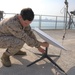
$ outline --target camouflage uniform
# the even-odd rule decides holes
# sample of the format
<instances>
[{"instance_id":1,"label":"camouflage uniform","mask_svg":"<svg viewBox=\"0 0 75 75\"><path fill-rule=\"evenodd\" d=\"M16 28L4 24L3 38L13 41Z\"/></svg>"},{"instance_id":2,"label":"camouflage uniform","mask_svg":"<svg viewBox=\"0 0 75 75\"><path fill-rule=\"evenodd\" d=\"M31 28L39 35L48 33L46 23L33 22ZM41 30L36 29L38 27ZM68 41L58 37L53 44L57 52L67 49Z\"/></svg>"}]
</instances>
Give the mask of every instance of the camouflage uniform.
<instances>
[{"instance_id":1,"label":"camouflage uniform","mask_svg":"<svg viewBox=\"0 0 75 75\"><path fill-rule=\"evenodd\" d=\"M15 15L15 16L8 19L5 19L0 22L0 48L7 48L8 49L7 53L10 55L14 55L15 54L23 47L24 43L25 43L30 46L33 47L34 47L38 48L40 45L39 41L37 40L34 34L31 30L31 27L30 26L26 27L23 27L19 21L17 17L17 15Z\"/></svg>"}]
</instances>

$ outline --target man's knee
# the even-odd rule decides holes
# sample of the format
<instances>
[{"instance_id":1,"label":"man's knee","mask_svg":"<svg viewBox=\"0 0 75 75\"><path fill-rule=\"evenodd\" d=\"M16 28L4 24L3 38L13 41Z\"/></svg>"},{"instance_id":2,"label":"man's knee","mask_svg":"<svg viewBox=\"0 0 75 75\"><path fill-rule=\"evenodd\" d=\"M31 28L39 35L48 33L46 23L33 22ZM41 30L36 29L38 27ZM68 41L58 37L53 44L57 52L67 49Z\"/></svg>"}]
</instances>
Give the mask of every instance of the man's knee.
<instances>
[{"instance_id":1,"label":"man's knee","mask_svg":"<svg viewBox=\"0 0 75 75\"><path fill-rule=\"evenodd\" d=\"M7 42L9 43L6 44L8 44L7 48L6 53L8 53L8 55L13 55L17 53L23 46L24 45L24 41L20 39L14 37L10 37L13 38Z\"/></svg>"}]
</instances>

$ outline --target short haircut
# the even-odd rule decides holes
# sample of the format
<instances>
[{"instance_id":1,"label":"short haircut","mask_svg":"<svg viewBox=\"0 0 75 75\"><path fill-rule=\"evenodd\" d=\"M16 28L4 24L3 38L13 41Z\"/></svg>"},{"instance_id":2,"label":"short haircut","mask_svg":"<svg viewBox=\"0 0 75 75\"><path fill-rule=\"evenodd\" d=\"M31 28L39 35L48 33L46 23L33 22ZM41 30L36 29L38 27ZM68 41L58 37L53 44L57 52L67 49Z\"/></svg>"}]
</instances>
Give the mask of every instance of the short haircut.
<instances>
[{"instance_id":1,"label":"short haircut","mask_svg":"<svg viewBox=\"0 0 75 75\"><path fill-rule=\"evenodd\" d=\"M21 10L20 15L22 16L23 20L27 20L32 21L34 18L34 13L32 9L30 8L25 8Z\"/></svg>"}]
</instances>

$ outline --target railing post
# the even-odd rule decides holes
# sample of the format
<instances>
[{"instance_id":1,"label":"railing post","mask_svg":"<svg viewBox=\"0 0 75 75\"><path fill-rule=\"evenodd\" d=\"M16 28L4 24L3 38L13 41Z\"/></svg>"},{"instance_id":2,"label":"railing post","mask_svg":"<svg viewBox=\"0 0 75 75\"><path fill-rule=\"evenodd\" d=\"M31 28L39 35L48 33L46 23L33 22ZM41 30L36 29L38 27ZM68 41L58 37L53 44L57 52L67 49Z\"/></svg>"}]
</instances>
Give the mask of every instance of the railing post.
<instances>
[{"instance_id":1,"label":"railing post","mask_svg":"<svg viewBox=\"0 0 75 75\"><path fill-rule=\"evenodd\" d=\"M56 30L57 28L57 17L56 15L55 27Z\"/></svg>"},{"instance_id":2,"label":"railing post","mask_svg":"<svg viewBox=\"0 0 75 75\"><path fill-rule=\"evenodd\" d=\"M39 29L41 29L41 15L39 15Z\"/></svg>"},{"instance_id":3,"label":"railing post","mask_svg":"<svg viewBox=\"0 0 75 75\"><path fill-rule=\"evenodd\" d=\"M0 11L0 22L3 18L3 11Z\"/></svg>"}]
</instances>

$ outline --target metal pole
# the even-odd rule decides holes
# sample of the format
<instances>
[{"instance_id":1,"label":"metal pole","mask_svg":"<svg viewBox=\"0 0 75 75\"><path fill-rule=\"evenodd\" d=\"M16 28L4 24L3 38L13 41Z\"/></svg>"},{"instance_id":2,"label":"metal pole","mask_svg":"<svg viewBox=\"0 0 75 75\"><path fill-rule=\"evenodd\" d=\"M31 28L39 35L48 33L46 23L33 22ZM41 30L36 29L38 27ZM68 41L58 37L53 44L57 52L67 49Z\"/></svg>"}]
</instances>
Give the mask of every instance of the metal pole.
<instances>
[{"instance_id":1,"label":"metal pole","mask_svg":"<svg viewBox=\"0 0 75 75\"><path fill-rule=\"evenodd\" d=\"M68 4L67 0L65 0L64 4L65 2L65 16L64 14L65 18L65 29L67 26L67 20L68 14L67 16L68 10Z\"/></svg>"},{"instance_id":2,"label":"metal pole","mask_svg":"<svg viewBox=\"0 0 75 75\"><path fill-rule=\"evenodd\" d=\"M67 16L68 10L68 4L67 0L65 0L64 4L65 2L65 10L64 15L65 27L65 32L63 36L63 41L64 39L66 34L67 24L67 20L68 14Z\"/></svg>"}]
</instances>

